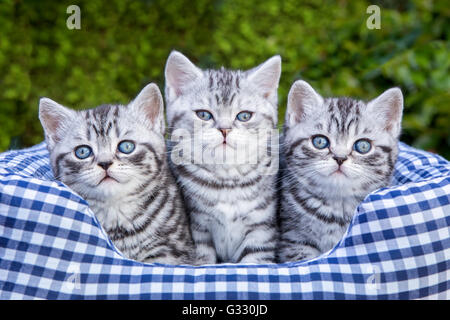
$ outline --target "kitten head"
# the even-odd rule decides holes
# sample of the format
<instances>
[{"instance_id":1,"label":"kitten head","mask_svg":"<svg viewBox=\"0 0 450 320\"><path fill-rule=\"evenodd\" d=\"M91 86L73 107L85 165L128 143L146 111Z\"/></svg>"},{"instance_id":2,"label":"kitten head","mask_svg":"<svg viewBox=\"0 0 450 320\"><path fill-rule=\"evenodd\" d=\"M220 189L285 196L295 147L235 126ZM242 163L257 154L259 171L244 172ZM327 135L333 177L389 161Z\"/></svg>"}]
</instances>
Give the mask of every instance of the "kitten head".
<instances>
[{"instance_id":1,"label":"kitten head","mask_svg":"<svg viewBox=\"0 0 450 320\"><path fill-rule=\"evenodd\" d=\"M277 91L281 70L281 56L275 56L253 69L247 71L222 69L216 70L201 70L180 53L175 51L170 54L167 62L165 71L166 87L165 92L167 104L167 116L169 127L184 130L191 135L190 139L195 139L203 151L219 151L227 153L227 159L233 159L233 155L238 151L243 140L247 142L250 148L256 148L257 144L257 132L264 130L276 128L277 120Z\"/></svg>"},{"instance_id":2,"label":"kitten head","mask_svg":"<svg viewBox=\"0 0 450 320\"><path fill-rule=\"evenodd\" d=\"M156 175L160 170L165 153L164 132L163 103L161 94L156 84L148 84L133 101L126 106L118 105L102 105L93 109L78 111L67 108L47 98L41 98L39 108L39 117L44 130L50 154L52 167L55 177L66 184L83 197L90 199L103 200L107 197L122 197L134 191L140 186L145 184L151 176Z\"/></svg>"},{"instance_id":3,"label":"kitten head","mask_svg":"<svg viewBox=\"0 0 450 320\"><path fill-rule=\"evenodd\" d=\"M296 174L303 176L308 180L311 186L318 185L329 195L342 195L359 193L366 194L389 183L398 151L397 144L400 133L403 104L403 97L400 89L394 88L388 90L375 99L367 103L346 97L334 98L322 98L306 81L296 81L290 90L285 122L285 134L284 141L286 161Z\"/></svg>"}]
</instances>

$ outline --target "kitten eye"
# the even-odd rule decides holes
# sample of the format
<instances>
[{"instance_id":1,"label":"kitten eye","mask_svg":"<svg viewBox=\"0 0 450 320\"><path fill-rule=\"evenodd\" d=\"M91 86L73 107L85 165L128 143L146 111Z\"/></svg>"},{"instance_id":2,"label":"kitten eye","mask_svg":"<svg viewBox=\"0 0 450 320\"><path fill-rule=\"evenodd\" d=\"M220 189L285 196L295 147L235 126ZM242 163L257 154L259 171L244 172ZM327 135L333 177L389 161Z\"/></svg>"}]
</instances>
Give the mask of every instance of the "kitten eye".
<instances>
[{"instance_id":1,"label":"kitten eye","mask_svg":"<svg viewBox=\"0 0 450 320\"><path fill-rule=\"evenodd\" d=\"M368 140L364 139L359 139L361 140L357 140L354 144L354 150L362 154L364 154L370 151L371 149L371 144Z\"/></svg>"},{"instance_id":2,"label":"kitten eye","mask_svg":"<svg viewBox=\"0 0 450 320\"><path fill-rule=\"evenodd\" d=\"M329 142L328 138L322 135L317 135L319 136L315 136L312 138L312 142L315 148L316 147L318 149L323 149L329 146Z\"/></svg>"},{"instance_id":3,"label":"kitten eye","mask_svg":"<svg viewBox=\"0 0 450 320\"><path fill-rule=\"evenodd\" d=\"M73 151L75 152L75 156L80 159L85 159L89 157L92 153L92 149L88 146L84 145L80 146L79 146Z\"/></svg>"},{"instance_id":4,"label":"kitten eye","mask_svg":"<svg viewBox=\"0 0 450 320\"><path fill-rule=\"evenodd\" d=\"M237 114L236 118L240 121L245 122L249 121L252 116L252 113L248 111L243 111L238 114Z\"/></svg>"},{"instance_id":5,"label":"kitten eye","mask_svg":"<svg viewBox=\"0 0 450 320\"><path fill-rule=\"evenodd\" d=\"M129 141L123 141L119 143L118 148L119 151L126 154L129 154L134 151L135 147L135 145L133 142Z\"/></svg>"},{"instance_id":6,"label":"kitten eye","mask_svg":"<svg viewBox=\"0 0 450 320\"><path fill-rule=\"evenodd\" d=\"M213 118L212 114L209 112L205 110L198 110L197 112L196 110L196 115L202 120L207 121L211 119L212 118Z\"/></svg>"}]
</instances>

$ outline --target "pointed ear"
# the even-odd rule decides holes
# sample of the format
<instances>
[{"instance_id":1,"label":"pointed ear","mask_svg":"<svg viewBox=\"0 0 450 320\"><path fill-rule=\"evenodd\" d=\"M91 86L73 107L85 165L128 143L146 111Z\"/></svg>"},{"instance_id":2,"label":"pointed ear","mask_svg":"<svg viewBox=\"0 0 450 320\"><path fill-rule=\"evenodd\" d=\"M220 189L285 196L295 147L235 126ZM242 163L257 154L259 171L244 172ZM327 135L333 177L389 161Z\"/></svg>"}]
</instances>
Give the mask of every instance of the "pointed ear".
<instances>
[{"instance_id":1,"label":"pointed ear","mask_svg":"<svg viewBox=\"0 0 450 320\"><path fill-rule=\"evenodd\" d=\"M323 98L306 82L302 80L297 80L292 86L289 92L288 97L286 116L286 124L288 127L303 121L311 114L315 112L323 103Z\"/></svg>"},{"instance_id":2,"label":"pointed ear","mask_svg":"<svg viewBox=\"0 0 450 320\"><path fill-rule=\"evenodd\" d=\"M198 78L202 77L202 71L198 68L186 57L178 51L172 51L170 54L166 63L165 72L165 77L166 87L165 92L167 101L172 101L181 95L185 92L185 88Z\"/></svg>"},{"instance_id":3,"label":"pointed ear","mask_svg":"<svg viewBox=\"0 0 450 320\"><path fill-rule=\"evenodd\" d=\"M392 88L387 90L379 96L367 104L367 110L368 114L373 115L383 128L385 130L391 133L393 136L398 137L400 134L401 128L401 124L403 108L403 96L401 90L398 88Z\"/></svg>"},{"instance_id":4,"label":"pointed ear","mask_svg":"<svg viewBox=\"0 0 450 320\"><path fill-rule=\"evenodd\" d=\"M39 118L44 130L48 146L52 149L57 142L61 141L62 138L68 125L73 122L73 121L76 116L76 111L67 108L48 98L40 98L39 105Z\"/></svg>"},{"instance_id":5,"label":"pointed ear","mask_svg":"<svg viewBox=\"0 0 450 320\"><path fill-rule=\"evenodd\" d=\"M247 71L248 75L247 79L255 85L260 89L262 93L264 98L271 99L275 99L275 105L276 103L278 86L281 73L281 58L278 54L260 65L253 69Z\"/></svg>"},{"instance_id":6,"label":"pointed ear","mask_svg":"<svg viewBox=\"0 0 450 320\"><path fill-rule=\"evenodd\" d=\"M151 83L144 87L138 95L129 105L139 116L149 128L152 128L164 135L165 126L164 123L164 110L163 99L160 91L157 85L153 83Z\"/></svg>"}]
</instances>

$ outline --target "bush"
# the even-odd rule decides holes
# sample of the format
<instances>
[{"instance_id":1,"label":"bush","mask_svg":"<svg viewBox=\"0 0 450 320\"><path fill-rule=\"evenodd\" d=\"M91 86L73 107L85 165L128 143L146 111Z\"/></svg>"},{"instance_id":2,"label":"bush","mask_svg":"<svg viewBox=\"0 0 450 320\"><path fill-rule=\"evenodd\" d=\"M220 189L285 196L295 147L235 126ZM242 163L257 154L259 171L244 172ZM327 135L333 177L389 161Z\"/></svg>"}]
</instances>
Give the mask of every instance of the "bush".
<instances>
[{"instance_id":1,"label":"bush","mask_svg":"<svg viewBox=\"0 0 450 320\"><path fill-rule=\"evenodd\" d=\"M201 67L217 67L222 65L233 68L249 68L278 53L283 57L283 72L279 90L280 104L280 124L283 120L287 94L291 84L300 77L310 82L322 95L349 95L367 100L375 97L389 87L400 86L405 96L405 107L402 140L420 148L437 152L450 159L450 109L448 105L450 91L449 8L446 0L426 1L306 1L291 0L277 1L238 0L194 1L123 1L119 0L77 1L81 11L81 30L69 30L66 26L67 8L72 2L3 0L0 11L0 151L10 148L30 146L43 140L43 134L37 115L39 97L46 96L73 108L86 108L109 102L127 103L147 83L153 81L163 88L163 71L166 58L172 49L180 50ZM381 7L381 29L370 30L366 27L367 7L375 3Z\"/></svg>"}]
</instances>

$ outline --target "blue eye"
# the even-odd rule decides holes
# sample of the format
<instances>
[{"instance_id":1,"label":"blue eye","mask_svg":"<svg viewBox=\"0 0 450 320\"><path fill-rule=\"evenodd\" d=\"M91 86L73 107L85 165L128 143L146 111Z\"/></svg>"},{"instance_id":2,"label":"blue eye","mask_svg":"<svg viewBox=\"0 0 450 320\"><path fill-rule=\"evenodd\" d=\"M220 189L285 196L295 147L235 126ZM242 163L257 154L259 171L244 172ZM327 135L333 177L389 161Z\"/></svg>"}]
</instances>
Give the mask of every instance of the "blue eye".
<instances>
[{"instance_id":1,"label":"blue eye","mask_svg":"<svg viewBox=\"0 0 450 320\"><path fill-rule=\"evenodd\" d=\"M244 112L240 112L236 117L239 121L246 122L252 117L252 113L247 111L242 111Z\"/></svg>"},{"instance_id":2,"label":"blue eye","mask_svg":"<svg viewBox=\"0 0 450 320\"><path fill-rule=\"evenodd\" d=\"M133 142L129 141L123 141L119 143L118 148L119 151L126 154L129 154L134 151L135 147L135 145Z\"/></svg>"},{"instance_id":3,"label":"blue eye","mask_svg":"<svg viewBox=\"0 0 450 320\"><path fill-rule=\"evenodd\" d=\"M368 140L364 139L359 139L361 140L356 141L354 145L354 150L362 154L364 154L370 151L371 149L371 144Z\"/></svg>"},{"instance_id":4,"label":"blue eye","mask_svg":"<svg viewBox=\"0 0 450 320\"><path fill-rule=\"evenodd\" d=\"M318 149L323 149L329 146L329 142L328 138L322 135L319 135L312 138L312 142L315 148L316 147Z\"/></svg>"},{"instance_id":5,"label":"blue eye","mask_svg":"<svg viewBox=\"0 0 450 320\"><path fill-rule=\"evenodd\" d=\"M79 145L76 149L75 147L75 154L77 158L81 159L85 159L89 157L92 153L92 149L88 146L84 145L80 146Z\"/></svg>"},{"instance_id":6,"label":"blue eye","mask_svg":"<svg viewBox=\"0 0 450 320\"><path fill-rule=\"evenodd\" d=\"M207 111L203 110L198 110L200 111L196 111L196 115L202 120L207 121L211 119L213 117L211 113Z\"/></svg>"}]
</instances>

